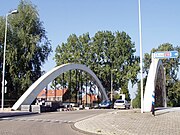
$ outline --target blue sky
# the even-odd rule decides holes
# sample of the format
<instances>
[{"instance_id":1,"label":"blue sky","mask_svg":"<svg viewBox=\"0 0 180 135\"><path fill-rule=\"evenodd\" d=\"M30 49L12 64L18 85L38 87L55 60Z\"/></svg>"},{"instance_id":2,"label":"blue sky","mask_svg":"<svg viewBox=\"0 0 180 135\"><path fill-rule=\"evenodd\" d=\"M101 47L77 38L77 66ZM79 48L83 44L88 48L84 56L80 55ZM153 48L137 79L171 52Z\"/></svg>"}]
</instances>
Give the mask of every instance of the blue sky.
<instances>
[{"instance_id":1,"label":"blue sky","mask_svg":"<svg viewBox=\"0 0 180 135\"><path fill-rule=\"evenodd\" d=\"M37 6L38 12L39 10L40 20L44 22L43 26L44 26L47 32L47 35L51 42L54 51L57 46L63 42L65 42L69 35L72 34L80 35L84 33L89 32L91 37L99 30L109 30L113 32L118 31L125 31L132 39L135 44L137 50L136 55L139 55L139 39L138 16L138 0L53 0L49 1L39 0L31 0L32 3ZM161 44L169 42L175 46L180 46L180 0L174 0L173 1L167 0L141 0L142 28L142 37L143 53L149 53L152 48L157 48ZM0 0L0 16L5 16L6 13L13 9L16 9L19 3L19 0L12 0L7 2L7 0ZM43 65L43 69L47 71L51 69L56 65L53 59L55 53L53 52L46 63ZM131 95L137 90L135 89L131 90Z\"/></svg>"}]
</instances>

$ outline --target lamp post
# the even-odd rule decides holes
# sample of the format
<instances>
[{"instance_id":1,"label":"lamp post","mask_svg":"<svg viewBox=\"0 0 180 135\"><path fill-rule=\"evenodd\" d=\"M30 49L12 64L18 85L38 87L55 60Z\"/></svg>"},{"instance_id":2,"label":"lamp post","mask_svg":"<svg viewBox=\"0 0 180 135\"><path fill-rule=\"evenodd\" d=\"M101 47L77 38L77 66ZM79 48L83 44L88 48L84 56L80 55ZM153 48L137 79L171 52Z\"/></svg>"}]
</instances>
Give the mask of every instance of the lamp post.
<instances>
[{"instance_id":1,"label":"lamp post","mask_svg":"<svg viewBox=\"0 0 180 135\"><path fill-rule=\"evenodd\" d=\"M7 23L8 21L7 20L9 15L18 13L18 11L16 10L14 10L6 14L5 23L5 32L4 45L4 49L3 54L4 52L3 57L3 64L2 79L2 94L1 105L1 109L4 110L4 87L5 83L4 85L5 79L4 80L5 76L5 60L6 48L6 44L7 30Z\"/></svg>"},{"instance_id":2,"label":"lamp post","mask_svg":"<svg viewBox=\"0 0 180 135\"><path fill-rule=\"evenodd\" d=\"M143 73L142 58L142 36L141 21L141 4L140 0L138 0L138 7L139 11L138 9L139 13L139 30L140 44L140 69L141 83L141 112L142 114L144 110L143 97Z\"/></svg>"},{"instance_id":3,"label":"lamp post","mask_svg":"<svg viewBox=\"0 0 180 135\"><path fill-rule=\"evenodd\" d=\"M112 91L113 93L113 83L112 76L113 78L112 72L111 70L111 103L113 99Z\"/></svg>"},{"instance_id":4,"label":"lamp post","mask_svg":"<svg viewBox=\"0 0 180 135\"><path fill-rule=\"evenodd\" d=\"M111 98L110 96L112 103L113 101L113 72L112 74L113 71L117 71L117 69L112 69L111 71Z\"/></svg>"}]
</instances>

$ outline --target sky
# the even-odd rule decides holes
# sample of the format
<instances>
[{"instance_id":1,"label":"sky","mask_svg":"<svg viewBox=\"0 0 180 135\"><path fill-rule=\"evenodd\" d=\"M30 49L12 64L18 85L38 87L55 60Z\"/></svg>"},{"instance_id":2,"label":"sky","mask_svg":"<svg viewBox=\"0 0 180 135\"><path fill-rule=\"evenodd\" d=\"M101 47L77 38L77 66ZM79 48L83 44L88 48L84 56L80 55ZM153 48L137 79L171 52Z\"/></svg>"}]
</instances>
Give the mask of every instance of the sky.
<instances>
[{"instance_id":1,"label":"sky","mask_svg":"<svg viewBox=\"0 0 180 135\"><path fill-rule=\"evenodd\" d=\"M92 38L97 31L101 31L108 30L113 32L118 31L125 31L131 38L133 43L135 43L136 53L135 55L140 55L139 40L138 8L138 0L53 0L49 1L39 0L31 0L32 4L36 5L38 10L40 19L43 23L44 28L47 32L47 36L51 42L52 47L53 51L48 59L42 68L47 72L57 65L56 64L53 59L57 45L61 45L62 42L66 42L67 38L71 34L81 35L88 32ZM157 48L161 44L166 43L170 43L174 46L180 46L180 0L141 0L142 29L142 49L143 53L149 53L153 48ZM19 0L12 0L7 2L7 0L0 0L0 16L4 16L11 10L16 9L19 3ZM131 97L134 97L134 92L135 94L137 88L133 87L130 91Z\"/></svg>"}]
</instances>

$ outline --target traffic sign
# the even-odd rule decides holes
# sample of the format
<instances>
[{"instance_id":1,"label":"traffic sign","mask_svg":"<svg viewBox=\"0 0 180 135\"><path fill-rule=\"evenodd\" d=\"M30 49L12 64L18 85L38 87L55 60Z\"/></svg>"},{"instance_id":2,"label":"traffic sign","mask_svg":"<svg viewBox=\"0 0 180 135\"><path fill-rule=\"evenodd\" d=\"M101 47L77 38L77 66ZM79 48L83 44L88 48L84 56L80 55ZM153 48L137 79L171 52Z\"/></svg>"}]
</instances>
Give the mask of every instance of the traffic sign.
<instances>
[{"instance_id":1,"label":"traffic sign","mask_svg":"<svg viewBox=\"0 0 180 135\"><path fill-rule=\"evenodd\" d=\"M6 86L7 82L5 79L5 84Z\"/></svg>"},{"instance_id":2,"label":"traffic sign","mask_svg":"<svg viewBox=\"0 0 180 135\"><path fill-rule=\"evenodd\" d=\"M178 56L178 51L163 51L161 52L155 52L154 54L154 58L160 59L173 58L177 58Z\"/></svg>"}]
</instances>

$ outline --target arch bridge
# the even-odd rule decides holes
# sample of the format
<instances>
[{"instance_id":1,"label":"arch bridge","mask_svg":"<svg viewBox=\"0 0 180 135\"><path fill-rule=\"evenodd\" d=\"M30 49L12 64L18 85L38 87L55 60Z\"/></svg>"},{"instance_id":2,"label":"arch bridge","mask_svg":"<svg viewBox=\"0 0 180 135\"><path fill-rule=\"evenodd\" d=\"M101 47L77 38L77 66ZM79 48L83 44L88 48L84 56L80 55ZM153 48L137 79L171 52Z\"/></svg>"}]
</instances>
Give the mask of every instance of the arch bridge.
<instances>
[{"instance_id":1,"label":"arch bridge","mask_svg":"<svg viewBox=\"0 0 180 135\"><path fill-rule=\"evenodd\" d=\"M48 72L46 73L42 76L28 88L26 92L19 98L17 102L13 105L12 110L16 110L20 108L21 105L31 105L34 100L35 100L38 95L47 85L48 84L57 77L62 74L70 70L74 70L76 69L81 70L86 72L92 77L93 81L95 81L98 88L99 88L102 98L102 99L107 100L108 100L108 98L104 88L103 87L100 81L92 70L90 70L87 66L80 64L72 64L68 63L70 64L65 64L58 66L54 68Z\"/></svg>"},{"instance_id":2,"label":"arch bridge","mask_svg":"<svg viewBox=\"0 0 180 135\"><path fill-rule=\"evenodd\" d=\"M144 112L150 112L152 107L152 102L154 102L156 107L167 107L166 90L165 81L166 83L164 68L161 60L157 59L152 59L152 63L151 63L147 79L146 84L144 96Z\"/></svg>"}]
</instances>

